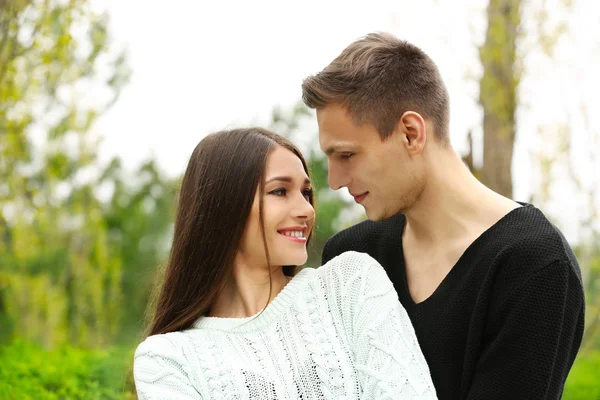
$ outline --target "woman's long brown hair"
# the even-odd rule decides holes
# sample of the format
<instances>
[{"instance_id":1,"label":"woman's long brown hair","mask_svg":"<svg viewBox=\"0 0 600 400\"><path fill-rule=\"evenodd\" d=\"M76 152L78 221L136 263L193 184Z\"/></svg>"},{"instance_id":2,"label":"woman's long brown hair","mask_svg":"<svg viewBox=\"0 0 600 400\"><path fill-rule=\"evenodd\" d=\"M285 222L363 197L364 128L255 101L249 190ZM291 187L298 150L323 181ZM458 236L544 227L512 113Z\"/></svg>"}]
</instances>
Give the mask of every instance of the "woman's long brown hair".
<instances>
[{"instance_id":1,"label":"woman's long brown hair","mask_svg":"<svg viewBox=\"0 0 600 400\"><path fill-rule=\"evenodd\" d=\"M181 184L175 223L173 241L170 255L152 319L149 335L159 334L187 329L198 319L207 313L226 283L232 275L234 261L250 214L256 191L260 193L259 214L268 266L270 266L264 231L262 198L266 164L269 154L279 145L293 152L302 162L305 172L309 175L307 164L300 151L286 138L261 128L249 128L217 132L204 138L193 151ZM284 274L294 275L296 266L284 266ZM309 202L314 205L312 195Z\"/></svg>"}]
</instances>

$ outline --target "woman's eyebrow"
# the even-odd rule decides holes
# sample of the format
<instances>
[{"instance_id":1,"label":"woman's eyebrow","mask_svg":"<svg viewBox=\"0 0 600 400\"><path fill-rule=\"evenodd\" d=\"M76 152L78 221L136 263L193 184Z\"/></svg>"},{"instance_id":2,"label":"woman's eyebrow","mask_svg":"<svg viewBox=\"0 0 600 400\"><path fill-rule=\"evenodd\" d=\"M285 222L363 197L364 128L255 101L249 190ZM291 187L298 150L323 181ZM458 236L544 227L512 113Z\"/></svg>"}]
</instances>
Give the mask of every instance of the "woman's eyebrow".
<instances>
[{"instance_id":1,"label":"woman's eyebrow","mask_svg":"<svg viewBox=\"0 0 600 400\"><path fill-rule=\"evenodd\" d=\"M293 182L293 178L288 176L278 176L269 179L264 183L269 183L273 181L281 181L289 183ZM306 178L304 181L305 184L311 184L311 183L310 179Z\"/></svg>"}]
</instances>

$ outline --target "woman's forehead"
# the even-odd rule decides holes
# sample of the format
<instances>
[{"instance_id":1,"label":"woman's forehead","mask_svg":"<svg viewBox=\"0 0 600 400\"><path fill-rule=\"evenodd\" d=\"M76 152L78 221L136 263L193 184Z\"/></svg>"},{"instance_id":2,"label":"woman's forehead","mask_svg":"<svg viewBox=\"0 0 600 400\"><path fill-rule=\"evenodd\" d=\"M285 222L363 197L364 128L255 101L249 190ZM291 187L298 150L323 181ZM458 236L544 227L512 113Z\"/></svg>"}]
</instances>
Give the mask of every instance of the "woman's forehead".
<instances>
[{"instance_id":1,"label":"woman's forehead","mask_svg":"<svg viewBox=\"0 0 600 400\"><path fill-rule=\"evenodd\" d=\"M308 178L301 160L298 156L288 149L278 145L277 148L270 153L267 160L266 171L266 182L276 177L288 177L294 180L299 180L303 181Z\"/></svg>"}]
</instances>

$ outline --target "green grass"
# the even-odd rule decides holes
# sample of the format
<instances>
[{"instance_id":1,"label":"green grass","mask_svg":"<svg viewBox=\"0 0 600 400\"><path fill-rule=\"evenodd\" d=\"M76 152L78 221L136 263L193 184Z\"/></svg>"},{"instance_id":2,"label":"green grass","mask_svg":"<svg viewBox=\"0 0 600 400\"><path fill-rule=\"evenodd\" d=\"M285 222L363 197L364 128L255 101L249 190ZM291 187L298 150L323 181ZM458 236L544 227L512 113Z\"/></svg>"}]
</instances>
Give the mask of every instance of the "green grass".
<instances>
[{"instance_id":1,"label":"green grass","mask_svg":"<svg viewBox=\"0 0 600 400\"><path fill-rule=\"evenodd\" d=\"M565 400L600 400L600 350L596 350L578 356L568 377L562 399Z\"/></svg>"},{"instance_id":2,"label":"green grass","mask_svg":"<svg viewBox=\"0 0 600 400\"><path fill-rule=\"evenodd\" d=\"M10 345L0 347L0 400L23 400L27 399L44 400L76 400L80 399L93 400L128 400L136 398L131 376L131 367L134 348L125 346L113 347L107 350L89 350L65 346L49 351L43 349L37 345L16 341ZM579 355L567 379L562 400L600 400L600 350Z\"/></svg>"},{"instance_id":3,"label":"green grass","mask_svg":"<svg viewBox=\"0 0 600 400\"><path fill-rule=\"evenodd\" d=\"M130 377L133 349L116 347L106 350L87 350L67 346L47 351L36 345L17 341L7 346L0 347L0 399L21 400L21 399L52 400L99 399L103 400L126 399L136 399Z\"/></svg>"}]
</instances>

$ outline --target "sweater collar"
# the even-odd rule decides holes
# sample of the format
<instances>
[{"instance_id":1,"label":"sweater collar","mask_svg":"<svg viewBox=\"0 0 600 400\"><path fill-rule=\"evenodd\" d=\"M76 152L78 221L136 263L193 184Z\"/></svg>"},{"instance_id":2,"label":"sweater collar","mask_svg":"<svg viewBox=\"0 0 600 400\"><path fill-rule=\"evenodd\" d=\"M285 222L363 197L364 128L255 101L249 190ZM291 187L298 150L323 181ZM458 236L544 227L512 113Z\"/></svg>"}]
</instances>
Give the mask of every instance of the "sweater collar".
<instances>
[{"instance_id":1,"label":"sweater collar","mask_svg":"<svg viewBox=\"0 0 600 400\"><path fill-rule=\"evenodd\" d=\"M275 298L260 312L252 316L240 318L202 317L195 322L191 329L207 329L234 332L246 332L259 330L277 320L283 315L289 307L297 298L298 293L305 287L310 278L316 271L312 268L304 268L294 276Z\"/></svg>"}]
</instances>

